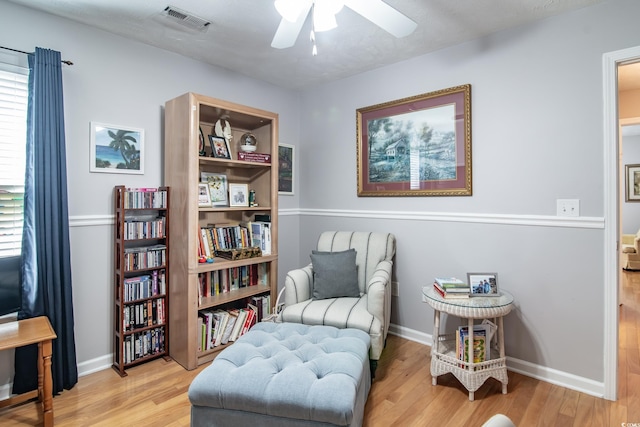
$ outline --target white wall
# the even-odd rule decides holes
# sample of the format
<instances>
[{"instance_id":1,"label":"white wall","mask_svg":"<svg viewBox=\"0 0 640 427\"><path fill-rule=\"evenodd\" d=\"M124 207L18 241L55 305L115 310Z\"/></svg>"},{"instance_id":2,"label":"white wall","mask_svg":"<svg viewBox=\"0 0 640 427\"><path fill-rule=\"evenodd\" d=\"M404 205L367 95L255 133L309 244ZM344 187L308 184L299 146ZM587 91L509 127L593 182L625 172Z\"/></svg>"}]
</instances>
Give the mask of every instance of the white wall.
<instances>
[{"instance_id":1,"label":"white wall","mask_svg":"<svg viewBox=\"0 0 640 427\"><path fill-rule=\"evenodd\" d=\"M295 144L299 133L299 94L244 77L235 72L231 72L63 19L4 2L0 2L0 38L4 46L31 52L36 46L58 50L64 59L73 60L74 66L63 66L71 244L76 343L80 374L111 365L113 318L113 274L112 270L113 232L113 186L121 184L134 187L149 187L163 185L163 144L172 142L163 140L163 108L166 101L187 92L194 92L279 113L281 141ZM145 129L145 175L89 173L89 134L91 121L137 127ZM290 232L280 251L292 258L297 252L297 236ZM0 384L4 384L12 375L5 370L13 363L3 363L0 369ZM283 198L282 207L290 209L297 206L298 196ZM297 219L287 219L282 222L286 228L288 221L297 231ZM2 362L13 360L4 352Z\"/></svg>"},{"instance_id":2,"label":"white wall","mask_svg":"<svg viewBox=\"0 0 640 427\"><path fill-rule=\"evenodd\" d=\"M305 263L318 232L327 229L389 230L397 234L398 250L394 274L400 285L400 297L394 300L393 322L401 333L412 333L416 339L429 341L433 325L432 312L420 299L420 289L438 275L464 276L471 271L499 272L499 285L515 294L517 308L505 319L506 349L514 368L596 394L603 394L604 255L602 54L640 44L637 20L640 3L634 0L616 0L575 11L305 91L303 95L302 126L309 138L301 142L301 205L306 215L301 218L301 264ZM472 84L473 197L357 198L355 109L467 83ZM557 198L579 198L581 218L564 222L555 216ZM325 173L329 163L335 173Z\"/></svg>"}]
</instances>

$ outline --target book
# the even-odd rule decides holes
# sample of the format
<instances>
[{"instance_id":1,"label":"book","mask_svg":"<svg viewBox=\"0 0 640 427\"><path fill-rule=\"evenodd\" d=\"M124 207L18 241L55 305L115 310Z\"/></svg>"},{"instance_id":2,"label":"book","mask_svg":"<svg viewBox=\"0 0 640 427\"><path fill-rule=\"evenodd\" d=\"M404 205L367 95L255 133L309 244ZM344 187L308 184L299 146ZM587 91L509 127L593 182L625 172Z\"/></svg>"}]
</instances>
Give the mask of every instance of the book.
<instances>
[{"instance_id":1,"label":"book","mask_svg":"<svg viewBox=\"0 0 640 427\"><path fill-rule=\"evenodd\" d=\"M452 292L448 289L444 289L438 285L435 281L433 285L437 293L444 298L447 299L470 298L470 293L468 289L464 292L460 291L461 292L455 292L457 291Z\"/></svg>"},{"instance_id":2,"label":"book","mask_svg":"<svg viewBox=\"0 0 640 427\"><path fill-rule=\"evenodd\" d=\"M215 336L215 340L213 346L218 346L221 344L223 335L229 318L228 312L220 309L215 311L214 314L218 320Z\"/></svg>"},{"instance_id":3,"label":"book","mask_svg":"<svg viewBox=\"0 0 640 427\"><path fill-rule=\"evenodd\" d=\"M490 347L489 343L490 339L490 334L488 325L482 324L473 326L473 363L480 363L490 359ZM469 328L461 325L456 332L456 348L457 358L465 362L469 362Z\"/></svg>"},{"instance_id":4,"label":"book","mask_svg":"<svg viewBox=\"0 0 640 427\"><path fill-rule=\"evenodd\" d=\"M252 304L248 304L246 310L247 314L245 322L240 333L240 337L241 336L249 330L253 325L257 315L257 308Z\"/></svg>"},{"instance_id":5,"label":"book","mask_svg":"<svg viewBox=\"0 0 640 427\"><path fill-rule=\"evenodd\" d=\"M228 316L228 320L224 331L222 335L221 344L223 345L228 343L231 337L231 335L235 327L235 324L238 318L238 310L230 310L227 312Z\"/></svg>"},{"instance_id":6,"label":"book","mask_svg":"<svg viewBox=\"0 0 640 427\"><path fill-rule=\"evenodd\" d=\"M235 341L241 335L240 333L243 327L246 320L247 311L243 309L235 309L231 312L237 312L237 319L233 330L229 339L231 341Z\"/></svg>"},{"instance_id":7,"label":"book","mask_svg":"<svg viewBox=\"0 0 640 427\"><path fill-rule=\"evenodd\" d=\"M468 286L466 282L461 281L461 280L454 277L443 278L437 277L436 276L435 281L435 282L439 284L442 288L468 288Z\"/></svg>"}]
</instances>

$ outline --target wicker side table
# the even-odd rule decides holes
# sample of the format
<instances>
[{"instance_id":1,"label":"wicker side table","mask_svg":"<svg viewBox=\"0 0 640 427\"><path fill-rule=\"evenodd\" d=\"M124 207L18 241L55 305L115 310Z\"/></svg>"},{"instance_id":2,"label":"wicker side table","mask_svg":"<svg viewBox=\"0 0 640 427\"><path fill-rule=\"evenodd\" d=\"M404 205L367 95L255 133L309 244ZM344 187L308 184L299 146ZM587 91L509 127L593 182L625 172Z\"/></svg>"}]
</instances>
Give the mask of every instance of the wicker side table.
<instances>
[{"instance_id":1,"label":"wicker side table","mask_svg":"<svg viewBox=\"0 0 640 427\"><path fill-rule=\"evenodd\" d=\"M513 295L501 290L501 295L494 297L474 297L466 299L445 299L436 292L431 284L422 288L423 301L427 302L434 310L434 324L433 343L431 351L431 366L432 384L436 385L438 376L451 372L465 387L469 392L469 400L474 401L474 393L488 378L493 377L502 383L502 389L503 395L507 393L508 380L504 347L503 316L507 315L513 308ZM478 363L473 363L473 357L467 362L460 360L456 357L456 348L455 335L440 334L440 313L444 313L467 319L469 331L473 331L474 319L494 319L498 327L491 344L494 350L490 355L490 360ZM473 339L469 339L469 354L473 356Z\"/></svg>"}]
</instances>

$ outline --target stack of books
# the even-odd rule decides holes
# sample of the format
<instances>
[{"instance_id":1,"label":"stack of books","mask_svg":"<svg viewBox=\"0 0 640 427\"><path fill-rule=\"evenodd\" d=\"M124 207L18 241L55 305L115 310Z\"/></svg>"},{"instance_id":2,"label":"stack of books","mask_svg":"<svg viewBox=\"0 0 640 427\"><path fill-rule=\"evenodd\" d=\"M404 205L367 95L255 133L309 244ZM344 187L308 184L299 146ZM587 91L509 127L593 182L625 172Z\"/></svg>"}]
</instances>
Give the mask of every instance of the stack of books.
<instances>
[{"instance_id":1,"label":"stack of books","mask_svg":"<svg viewBox=\"0 0 640 427\"><path fill-rule=\"evenodd\" d=\"M457 278L453 277L445 278L440 278L436 277L434 283L434 287L437 292L444 298L469 298L470 294L470 289L469 285Z\"/></svg>"},{"instance_id":2,"label":"stack of books","mask_svg":"<svg viewBox=\"0 0 640 427\"><path fill-rule=\"evenodd\" d=\"M482 324L473 326L473 363L479 363L490 360L490 346L489 344L491 335L490 330L490 325L486 324ZM457 359L468 363L470 362L469 353L469 327L460 326L456 331L456 351Z\"/></svg>"}]
</instances>

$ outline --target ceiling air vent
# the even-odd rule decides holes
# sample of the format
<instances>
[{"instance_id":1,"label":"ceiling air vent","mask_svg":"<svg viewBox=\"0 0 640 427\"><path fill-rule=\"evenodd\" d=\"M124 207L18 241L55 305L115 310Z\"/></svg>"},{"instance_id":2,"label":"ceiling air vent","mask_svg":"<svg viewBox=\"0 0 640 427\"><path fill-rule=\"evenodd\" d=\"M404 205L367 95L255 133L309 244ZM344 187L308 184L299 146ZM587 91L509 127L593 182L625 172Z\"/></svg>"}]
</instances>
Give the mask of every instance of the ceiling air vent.
<instances>
[{"instance_id":1,"label":"ceiling air vent","mask_svg":"<svg viewBox=\"0 0 640 427\"><path fill-rule=\"evenodd\" d=\"M207 30L211 22L184 11L173 6L167 6L164 10L164 14L173 22L178 23L191 29L197 30L203 32Z\"/></svg>"}]
</instances>

